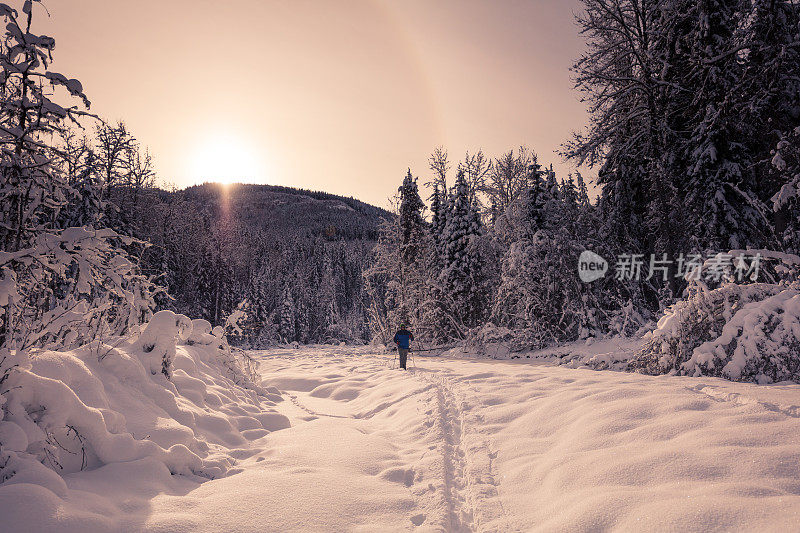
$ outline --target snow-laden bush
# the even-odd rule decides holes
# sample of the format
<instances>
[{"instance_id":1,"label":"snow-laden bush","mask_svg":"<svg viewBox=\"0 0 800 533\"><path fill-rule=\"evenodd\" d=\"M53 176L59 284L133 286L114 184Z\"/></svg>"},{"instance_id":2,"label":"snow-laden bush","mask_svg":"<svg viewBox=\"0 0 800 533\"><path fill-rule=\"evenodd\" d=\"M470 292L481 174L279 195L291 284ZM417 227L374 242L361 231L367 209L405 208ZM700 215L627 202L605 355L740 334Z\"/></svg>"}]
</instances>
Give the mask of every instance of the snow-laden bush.
<instances>
[{"instance_id":1,"label":"snow-laden bush","mask_svg":"<svg viewBox=\"0 0 800 533\"><path fill-rule=\"evenodd\" d=\"M475 328L469 331L464 343L464 349L468 352L487 356L493 358L505 359L513 351L521 346L519 342L519 332L489 322L478 328Z\"/></svg>"},{"instance_id":2,"label":"snow-laden bush","mask_svg":"<svg viewBox=\"0 0 800 533\"><path fill-rule=\"evenodd\" d=\"M785 290L766 299L745 305L725 325L719 337L704 343L695 349L690 359L683 364L683 370L690 375L717 375L738 381L754 381L760 383L769 383L790 380L800 382L800 290Z\"/></svg>"},{"instance_id":3,"label":"snow-laden bush","mask_svg":"<svg viewBox=\"0 0 800 533\"><path fill-rule=\"evenodd\" d=\"M213 329L211 323L203 319L195 319L191 321L192 325L191 333L187 339L187 344L192 345L198 344L203 345L211 345L219 342L221 340L211 334Z\"/></svg>"},{"instance_id":4,"label":"snow-laden bush","mask_svg":"<svg viewBox=\"0 0 800 533\"><path fill-rule=\"evenodd\" d=\"M139 337L137 343L145 367L149 369L151 374L161 373L169 380L172 375L172 362L175 356L177 341L186 341L192 334L193 322L187 317L167 310L163 310L156 313L149 322Z\"/></svg>"},{"instance_id":5,"label":"snow-laden bush","mask_svg":"<svg viewBox=\"0 0 800 533\"><path fill-rule=\"evenodd\" d=\"M787 380L800 381L800 285L797 281L797 270L800 265L800 257L760 250L747 253L753 255L760 253L764 268L763 276L776 282L740 284L730 281L730 271L723 274L720 286L712 289L701 278L690 285L688 297L671 306L660 320L643 347L629 362L627 370L655 375L669 373L696 376L717 376L736 381L767 383ZM731 255L736 256L741 251L731 251Z\"/></svg>"},{"instance_id":6,"label":"snow-laden bush","mask_svg":"<svg viewBox=\"0 0 800 533\"><path fill-rule=\"evenodd\" d=\"M225 331L221 326L212 327L210 323L203 319L193 319L192 324L192 329L186 341L186 345L193 345L206 346L214 348L214 358L226 371L227 375L235 384L255 390L261 390L255 383L258 364L243 350L230 346L226 337Z\"/></svg>"},{"instance_id":7,"label":"snow-laden bush","mask_svg":"<svg viewBox=\"0 0 800 533\"><path fill-rule=\"evenodd\" d=\"M156 287L138 272L138 265L115 244L120 241L129 245L136 241L120 235L112 230L82 227L42 233L35 238L30 246L13 252L0 252L0 333L0 343L22 352L31 348L68 348L82 344L93 338L125 334L149 316Z\"/></svg>"},{"instance_id":8,"label":"snow-laden bush","mask_svg":"<svg viewBox=\"0 0 800 533\"><path fill-rule=\"evenodd\" d=\"M242 446L246 441L236 427L225 421L231 414L220 410L226 402L246 406L253 414L245 429L257 428L263 433L288 426L286 419L274 411L263 411L258 395L265 393L252 384L253 368L246 368L228 347L224 337L202 322L196 322L204 339L214 338L211 344L189 343L193 335L193 323L184 316L162 310L155 315L140 334L93 342L69 352L40 351L26 358L10 359L3 363L6 370L0 379L0 483L36 483L63 497L66 487L58 474L96 468L111 463L148 459L161 462L173 473L213 478L223 475L232 463L232 459L213 454L207 442L232 442Z\"/></svg>"}]
</instances>

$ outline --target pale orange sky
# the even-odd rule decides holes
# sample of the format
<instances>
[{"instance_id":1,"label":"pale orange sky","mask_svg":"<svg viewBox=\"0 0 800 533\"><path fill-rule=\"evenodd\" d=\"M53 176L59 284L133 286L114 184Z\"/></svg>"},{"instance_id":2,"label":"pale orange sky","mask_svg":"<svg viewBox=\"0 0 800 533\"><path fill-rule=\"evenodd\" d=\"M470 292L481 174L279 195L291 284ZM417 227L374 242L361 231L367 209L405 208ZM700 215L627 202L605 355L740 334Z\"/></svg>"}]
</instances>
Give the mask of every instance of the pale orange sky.
<instances>
[{"instance_id":1,"label":"pale orange sky","mask_svg":"<svg viewBox=\"0 0 800 533\"><path fill-rule=\"evenodd\" d=\"M94 111L110 120L124 119L135 136L152 151L160 178L181 187L217 178L217 173L246 173L245 181L325 190L385 206L409 167L426 182L428 154L440 144L456 159L481 147L491 157L524 143L534 149L545 163L553 162L562 175L571 169L553 151L587 120L585 111L572 87L568 69L582 48L573 17L576 0L425 1L191 0L58 0L44 2L53 17L39 20L38 30L56 37L55 69L82 81ZM238 161L221 167L228 153Z\"/></svg>"}]
</instances>

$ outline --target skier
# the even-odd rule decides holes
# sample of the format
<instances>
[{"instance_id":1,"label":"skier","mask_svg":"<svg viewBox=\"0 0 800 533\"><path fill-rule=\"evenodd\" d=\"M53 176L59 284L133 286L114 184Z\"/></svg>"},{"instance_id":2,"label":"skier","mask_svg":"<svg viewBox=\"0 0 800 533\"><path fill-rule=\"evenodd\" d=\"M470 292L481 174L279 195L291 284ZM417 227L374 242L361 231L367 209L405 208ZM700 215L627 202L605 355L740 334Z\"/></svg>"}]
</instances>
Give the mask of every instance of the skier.
<instances>
[{"instance_id":1,"label":"skier","mask_svg":"<svg viewBox=\"0 0 800 533\"><path fill-rule=\"evenodd\" d=\"M401 324L399 329L394 336L394 342L397 346L399 356L400 368L406 369L407 358L410 347L410 343L414 338L412 333L406 329L404 324Z\"/></svg>"}]
</instances>

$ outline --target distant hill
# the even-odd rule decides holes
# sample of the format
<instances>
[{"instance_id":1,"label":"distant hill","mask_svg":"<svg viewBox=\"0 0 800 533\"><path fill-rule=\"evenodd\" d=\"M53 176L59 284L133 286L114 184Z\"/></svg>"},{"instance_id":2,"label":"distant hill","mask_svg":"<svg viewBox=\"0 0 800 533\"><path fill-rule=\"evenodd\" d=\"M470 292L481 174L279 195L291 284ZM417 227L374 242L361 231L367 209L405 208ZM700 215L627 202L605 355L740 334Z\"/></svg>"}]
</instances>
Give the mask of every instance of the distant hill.
<instances>
[{"instance_id":1,"label":"distant hill","mask_svg":"<svg viewBox=\"0 0 800 533\"><path fill-rule=\"evenodd\" d=\"M383 220L392 217L388 211L354 199L326 193L278 186L245 184L224 185L209 183L175 191L148 189L133 197L130 191L119 188L113 198L121 225L137 237L152 244L142 254L142 269L167 288L170 296L162 302L162 306L193 317L200 317L219 325L241 302L246 302L249 319L241 342L256 347L278 342L361 342L368 338L362 273L368 264Z\"/></svg>"},{"instance_id":2,"label":"distant hill","mask_svg":"<svg viewBox=\"0 0 800 533\"><path fill-rule=\"evenodd\" d=\"M344 197L328 193L273 185L235 184L224 186L213 182L166 194L175 196L216 218L222 216L223 212L229 213L243 225L286 234L308 236L323 235L329 238L350 240L355 239L376 240L379 223L391 215L388 211L350 197Z\"/></svg>"}]
</instances>

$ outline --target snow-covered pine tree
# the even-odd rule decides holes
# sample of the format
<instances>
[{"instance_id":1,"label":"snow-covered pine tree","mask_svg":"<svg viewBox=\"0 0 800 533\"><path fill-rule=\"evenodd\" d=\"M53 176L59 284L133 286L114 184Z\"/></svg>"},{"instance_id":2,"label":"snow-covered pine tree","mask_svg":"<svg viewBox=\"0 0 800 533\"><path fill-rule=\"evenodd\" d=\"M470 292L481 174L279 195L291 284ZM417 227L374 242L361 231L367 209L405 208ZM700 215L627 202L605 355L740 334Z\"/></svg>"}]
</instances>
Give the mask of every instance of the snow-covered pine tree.
<instances>
[{"instance_id":1,"label":"snow-covered pine tree","mask_svg":"<svg viewBox=\"0 0 800 533\"><path fill-rule=\"evenodd\" d=\"M424 236L426 229L423 214L425 206L419 195L417 180L411 174L409 169L399 190L400 199L399 220L401 234L400 249L401 262L409 268L412 268L419 263L424 253Z\"/></svg>"},{"instance_id":2,"label":"snow-covered pine tree","mask_svg":"<svg viewBox=\"0 0 800 533\"><path fill-rule=\"evenodd\" d=\"M400 233L399 252L400 261L399 270L399 281L400 287L397 320L414 325L418 322L421 301L423 296L426 274L423 269L428 250L427 231L426 223L423 217L425 205L419 195L417 180L411 174L409 169L399 190L399 229Z\"/></svg>"},{"instance_id":3,"label":"snow-covered pine tree","mask_svg":"<svg viewBox=\"0 0 800 533\"><path fill-rule=\"evenodd\" d=\"M445 194L439 190L438 184L435 184L433 193L431 199L431 222L429 229L431 247L430 252L431 258L431 264L437 268L437 271L441 269L441 263L443 252L442 239L446 222L446 212L442 197Z\"/></svg>"},{"instance_id":4,"label":"snow-covered pine tree","mask_svg":"<svg viewBox=\"0 0 800 533\"><path fill-rule=\"evenodd\" d=\"M424 280L424 288L420 306L419 322L416 326L416 334L418 338L423 339L436 345L442 345L456 336L458 329L455 325L454 318L448 314L448 310L454 307L444 288L441 276L443 268L445 242L444 237L447 220L447 205L444 191L439 191L439 183L434 183L434 190L431 199L431 222L428 227L428 251L422 270L425 275Z\"/></svg>"},{"instance_id":5,"label":"snow-covered pine tree","mask_svg":"<svg viewBox=\"0 0 800 533\"><path fill-rule=\"evenodd\" d=\"M306 285L301 285L296 288L295 307L296 311L295 318L295 323L296 341L302 344L308 344L312 338L314 325L313 320L313 300L308 293Z\"/></svg>"},{"instance_id":6,"label":"snow-covered pine tree","mask_svg":"<svg viewBox=\"0 0 800 533\"><path fill-rule=\"evenodd\" d=\"M793 254L800 255L800 125L790 132L783 135L775 148L771 162L775 173L780 176L785 185L772 197L773 210L777 215L777 229L784 250Z\"/></svg>"},{"instance_id":7,"label":"snow-covered pine tree","mask_svg":"<svg viewBox=\"0 0 800 533\"><path fill-rule=\"evenodd\" d=\"M575 180L577 191L577 201L580 207L585 207L590 205L590 200L588 192L588 188L582 175L579 171L576 170L575 175Z\"/></svg>"},{"instance_id":8,"label":"snow-covered pine tree","mask_svg":"<svg viewBox=\"0 0 800 533\"><path fill-rule=\"evenodd\" d=\"M297 341L296 320L296 306L288 284L283 290L279 314L279 332L281 339L284 343L289 343Z\"/></svg>"},{"instance_id":9,"label":"snow-covered pine tree","mask_svg":"<svg viewBox=\"0 0 800 533\"><path fill-rule=\"evenodd\" d=\"M699 2L685 0L682 14L693 22L684 42L690 68L679 77L681 87L687 91L687 104L684 109L685 123L690 134L683 147L688 177L685 215L689 220L694 250L711 250L716 251L751 247L762 248L773 243L769 210L756 191L758 187L753 171L755 160L747 148L751 132L740 116L741 81L744 77L742 64L735 51L740 44L736 38L737 28L741 21L740 0L710 0Z\"/></svg>"},{"instance_id":10,"label":"snow-covered pine tree","mask_svg":"<svg viewBox=\"0 0 800 533\"><path fill-rule=\"evenodd\" d=\"M193 310L195 315L208 321L214 325L213 321L215 312L215 290L216 286L215 275L216 270L215 265L215 258L211 246L207 244L202 250L194 269L193 275L194 281L194 288L193 292L194 296L195 306Z\"/></svg>"},{"instance_id":11,"label":"snow-covered pine tree","mask_svg":"<svg viewBox=\"0 0 800 533\"><path fill-rule=\"evenodd\" d=\"M572 209L578 206L578 190L575 179L571 173L560 183L560 191L561 197L566 206Z\"/></svg>"},{"instance_id":12,"label":"snow-covered pine tree","mask_svg":"<svg viewBox=\"0 0 800 533\"><path fill-rule=\"evenodd\" d=\"M483 261L476 241L485 231L474 203L470 201L470 195L463 171L459 171L452 192L451 204L447 217L443 241L444 245L443 268L441 275L444 288L451 297L454 307L449 310L451 316L456 317L461 335L465 334L467 329L479 326L488 313L488 282L485 278L483 270Z\"/></svg>"}]
</instances>

